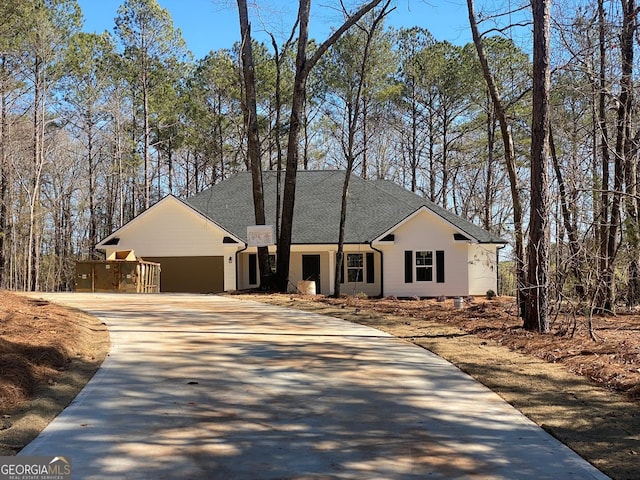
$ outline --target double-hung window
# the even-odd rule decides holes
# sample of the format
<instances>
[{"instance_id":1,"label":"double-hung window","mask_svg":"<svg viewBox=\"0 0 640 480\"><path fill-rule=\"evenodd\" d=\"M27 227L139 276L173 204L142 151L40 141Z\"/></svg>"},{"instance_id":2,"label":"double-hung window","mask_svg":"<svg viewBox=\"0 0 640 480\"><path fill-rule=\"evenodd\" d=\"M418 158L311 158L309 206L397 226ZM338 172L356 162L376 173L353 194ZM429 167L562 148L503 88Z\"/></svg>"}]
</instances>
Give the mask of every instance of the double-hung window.
<instances>
[{"instance_id":1,"label":"double-hung window","mask_svg":"<svg viewBox=\"0 0 640 480\"><path fill-rule=\"evenodd\" d=\"M364 253L349 253L345 254L343 264L340 273L340 283L358 283L365 282L369 284L375 283L375 261L373 252L368 252Z\"/></svg>"},{"instance_id":2,"label":"double-hung window","mask_svg":"<svg viewBox=\"0 0 640 480\"><path fill-rule=\"evenodd\" d=\"M405 283L413 283L415 277L415 281L426 282L431 282L434 278L434 267L435 269L435 277L437 283L445 283L445 251L441 250L435 251L435 265L434 262L434 251L414 251L408 250L404 252L404 271Z\"/></svg>"},{"instance_id":3,"label":"double-hung window","mask_svg":"<svg viewBox=\"0 0 640 480\"><path fill-rule=\"evenodd\" d=\"M433 251L415 251L416 267L416 281L433 281Z\"/></svg>"},{"instance_id":4,"label":"double-hung window","mask_svg":"<svg viewBox=\"0 0 640 480\"><path fill-rule=\"evenodd\" d=\"M347 282L355 283L363 281L363 270L364 272L363 254L359 253L354 254L347 254Z\"/></svg>"}]
</instances>

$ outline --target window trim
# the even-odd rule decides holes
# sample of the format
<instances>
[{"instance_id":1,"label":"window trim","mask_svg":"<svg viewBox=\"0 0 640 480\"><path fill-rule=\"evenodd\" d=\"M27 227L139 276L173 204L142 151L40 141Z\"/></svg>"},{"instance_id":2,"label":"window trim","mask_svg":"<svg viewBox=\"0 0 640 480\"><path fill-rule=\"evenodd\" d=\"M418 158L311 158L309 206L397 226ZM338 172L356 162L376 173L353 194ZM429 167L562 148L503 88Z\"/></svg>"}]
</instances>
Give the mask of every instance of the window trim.
<instances>
[{"instance_id":1,"label":"window trim","mask_svg":"<svg viewBox=\"0 0 640 480\"><path fill-rule=\"evenodd\" d=\"M360 251L362 252L343 252L343 259L340 271L340 285L351 284L375 284L376 280L375 273L375 256L374 252ZM361 260L361 266L349 266L349 256L354 255L360 256ZM349 270L355 270L357 269L361 271L360 275L357 280L349 281Z\"/></svg>"},{"instance_id":2,"label":"window trim","mask_svg":"<svg viewBox=\"0 0 640 480\"><path fill-rule=\"evenodd\" d=\"M346 283L364 283L364 271L365 267L364 262L364 257L363 253L357 252L352 253L346 253L345 265L346 273L345 277ZM349 259L359 257L359 265L350 265ZM352 280L351 273L356 271L355 280Z\"/></svg>"},{"instance_id":3,"label":"window trim","mask_svg":"<svg viewBox=\"0 0 640 480\"><path fill-rule=\"evenodd\" d=\"M415 266L416 282L433 282L434 259L433 250L420 250L415 252Z\"/></svg>"}]
</instances>

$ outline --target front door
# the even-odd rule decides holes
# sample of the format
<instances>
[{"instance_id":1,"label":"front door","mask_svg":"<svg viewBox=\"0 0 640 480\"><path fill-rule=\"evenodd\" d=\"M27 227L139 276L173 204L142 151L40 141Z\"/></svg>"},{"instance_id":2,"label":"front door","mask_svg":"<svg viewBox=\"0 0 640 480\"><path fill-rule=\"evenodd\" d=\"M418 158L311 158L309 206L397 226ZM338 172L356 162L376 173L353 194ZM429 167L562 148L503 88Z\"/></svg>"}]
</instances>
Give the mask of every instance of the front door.
<instances>
[{"instance_id":1,"label":"front door","mask_svg":"<svg viewBox=\"0 0 640 480\"><path fill-rule=\"evenodd\" d=\"M315 255L302 255L302 280L315 281L316 285L316 293L320 294L320 255L319 254Z\"/></svg>"}]
</instances>

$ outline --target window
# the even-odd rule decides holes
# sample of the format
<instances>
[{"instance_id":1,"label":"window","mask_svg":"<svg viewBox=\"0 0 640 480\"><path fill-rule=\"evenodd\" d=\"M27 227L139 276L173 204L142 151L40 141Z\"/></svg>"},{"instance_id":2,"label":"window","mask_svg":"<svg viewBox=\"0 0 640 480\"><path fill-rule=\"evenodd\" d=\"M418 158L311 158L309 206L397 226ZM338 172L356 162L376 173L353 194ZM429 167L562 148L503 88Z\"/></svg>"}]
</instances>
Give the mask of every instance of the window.
<instances>
[{"instance_id":1,"label":"window","mask_svg":"<svg viewBox=\"0 0 640 480\"><path fill-rule=\"evenodd\" d=\"M351 283L359 282L363 281L363 254L347 254L347 260L346 264L347 268L347 282L353 282Z\"/></svg>"},{"instance_id":2,"label":"window","mask_svg":"<svg viewBox=\"0 0 640 480\"><path fill-rule=\"evenodd\" d=\"M433 251L415 251L416 267L416 281L433 281Z\"/></svg>"},{"instance_id":3,"label":"window","mask_svg":"<svg viewBox=\"0 0 640 480\"><path fill-rule=\"evenodd\" d=\"M375 283L375 258L373 252L367 252L365 253L345 254L344 259L340 273L340 283L343 284L347 282L352 283L358 283L362 282L371 283Z\"/></svg>"},{"instance_id":4,"label":"window","mask_svg":"<svg viewBox=\"0 0 640 480\"><path fill-rule=\"evenodd\" d=\"M249 254L248 258L249 280L249 285L258 285L258 269L257 254Z\"/></svg>"}]
</instances>

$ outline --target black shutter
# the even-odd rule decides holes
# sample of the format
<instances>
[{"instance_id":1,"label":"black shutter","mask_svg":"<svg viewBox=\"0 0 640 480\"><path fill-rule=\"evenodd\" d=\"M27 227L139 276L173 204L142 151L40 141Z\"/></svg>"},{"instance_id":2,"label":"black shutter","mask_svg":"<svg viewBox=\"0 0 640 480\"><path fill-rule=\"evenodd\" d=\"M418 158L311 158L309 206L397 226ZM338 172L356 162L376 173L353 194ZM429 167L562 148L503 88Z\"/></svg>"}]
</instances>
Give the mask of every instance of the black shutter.
<instances>
[{"instance_id":1,"label":"black shutter","mask_svg":"<svg viewBox=\"0 0 640 480\"><path fill-rule=\"evenodd\" d=\"M249 284L251 285L255 285L258 283L257 278L257 255L255 254L249 254Z\"/></svg>"},{"instance_id":2,"label":"black shutter","mask_svg":"<svg viewBox=\"0 0 640 480\"><path fill-rule=\"evenodd\" d=\"M413 251L405 251L405 283L412 283L413 281Z\"/></svg>"},{"instance_id":3,"label":"black shutter","mask_svg":"<svg viewBox=\"0 0 640 480\"><path fill-rule=\"evenodd\" d=\"M366 282L369 283L375 283L374 259L374 254L371 252L367 252L366 255Z\"/></svg>"},{"instance_id":4,"label":"black shutter","mask_svg":"<svg viewBox=\"0 0 640 480\"><path fill-rule=\"evenodd\" d=\"M436 251L436 283L445 283L445 274L444 251Z\"/></svg>"}]
</instances>

